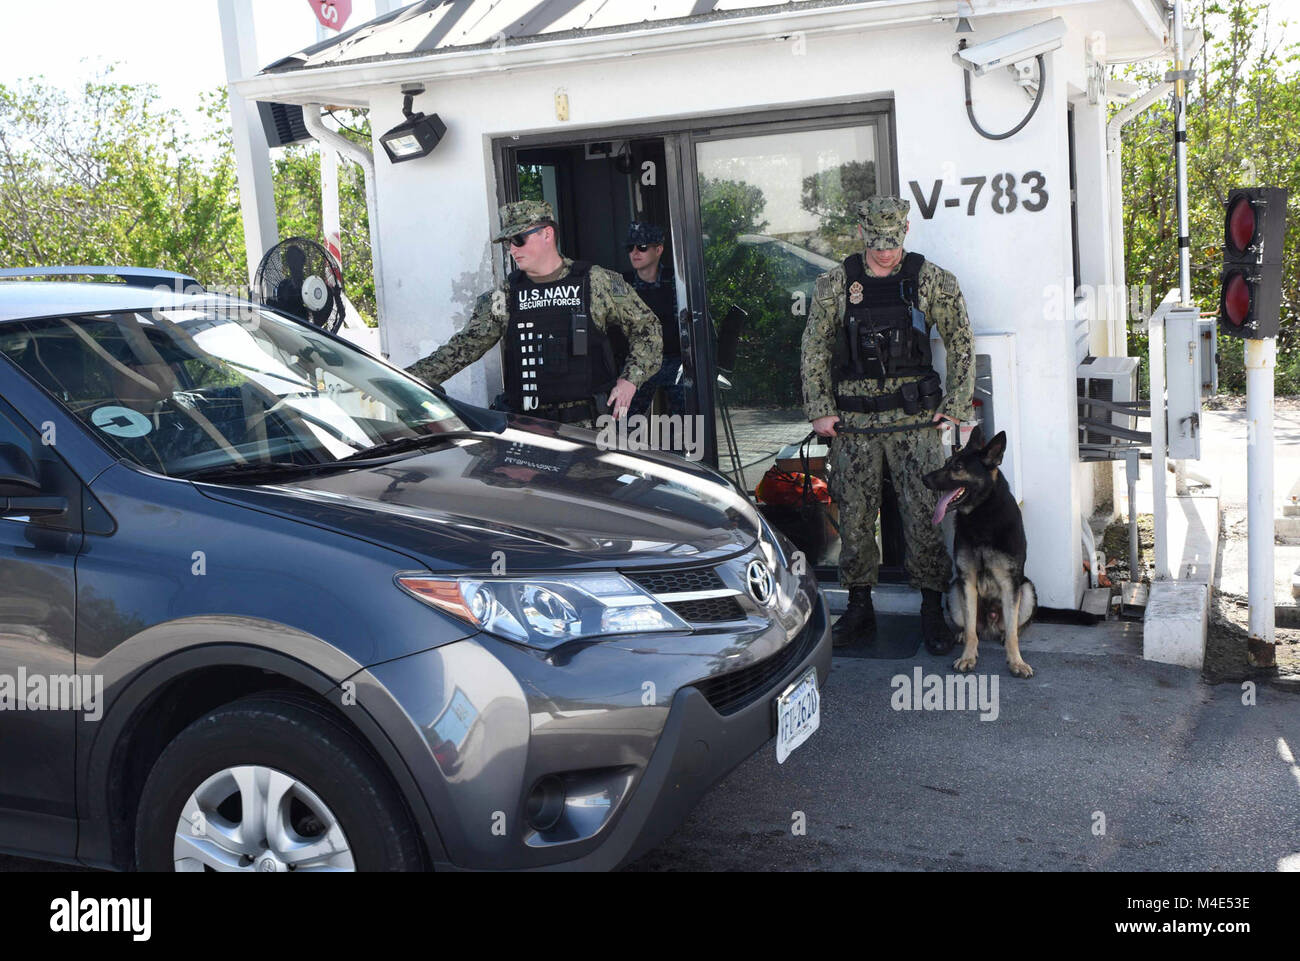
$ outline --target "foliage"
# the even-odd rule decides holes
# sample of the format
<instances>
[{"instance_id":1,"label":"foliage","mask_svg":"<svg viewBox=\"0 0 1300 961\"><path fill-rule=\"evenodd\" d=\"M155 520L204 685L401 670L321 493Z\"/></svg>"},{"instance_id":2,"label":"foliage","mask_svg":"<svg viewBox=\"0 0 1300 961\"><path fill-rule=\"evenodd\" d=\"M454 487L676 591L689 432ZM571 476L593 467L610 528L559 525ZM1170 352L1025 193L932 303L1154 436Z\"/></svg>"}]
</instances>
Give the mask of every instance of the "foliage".
<instances>
[{"instance_id":1,"label":"foliage","mask_svg":"<svg viewBox=\"0 0 1300 961\"><path fill-rule=\"evenodd\" d=\"M740 235L762 235L769 223L761 217L766 201L760 188L738 181L702 177L699 185L706 285L709 295L709 314L719 325L734 304L747 312L737 355L737 367L731 380L735 387L728 401L735 406L766 407L797 407L801 402L799 378L791 376L793 359L798 357L805 317L793 314L788 287L790 278L782 274L781 265L765 255L758 245L740 242Z\"/></svg>"},{"instance_id":2,"label":"foliage","mask_svg":"<svg viewBox=\"0 0 1300 961\"><path fill-rule=\"evenodd\" d=\"M875 161L849 161L840 165L803 178L801 206L822 219L822 230L829 233L851 232L858 223L854 205L877 194Z\"/></svg>"},{"instance_id":3,"label":"foliage","mask_svg":"<svg viewBox=\"0 0 1300 961\"><path fill-rule=\"evenodd\" d=\"M0 88L0 264L7 267L91 264L143 266L187 272L208 286L241 289L249 279L228 109L224 88L202 97L197 110L188 118L176 109L161 109L156 86L115 83L110 68L84 83L74 96L38 77ZM275 195L280 235L322 239L318 156L314 146L294 145L273 153ZM357 165L342 160L338 165L345 287L362 316L374 316L374 294L363 178ZM368 129L356 131L368 144Z\"/></svg>"},{"instance_id":4,"label":"foliage","mask_svg":"<svg viewBox=\"0 0 1300 961\"><path fill-rule=\"evenodd\" d=\"M358 164L341 158L336 164L344 288L359 313L371 324L376 314L374 278L363 172ZM281 238L301 236L324 243L324 233L321 200L319 151L315 144L299 144L286 146L273 155L273 176L278 225ZM356 114L339 119L351 129L341 131L345 136L354 131L351 139L370 145L369 119Z\"/></svg>"},{"instance_id":5,"label":"foliage","mask_svg":"<svg viewBox=\"0 0 1300 961\"><path fill-rule=\"evenodd\" d=\"M542 175L542 165L532 164L520 164L516 167L519 184L519 200L545 201Z\"/></svg>"},{"instance_id":6,"label":"foliage","mask_svg":"<svg viewBox=\"0 0 1300 961\"><path fill-rule=\"evenodd\" d=\"M1196 73L1188 91L1188 187L1193 299L1206 311L1217 311L1221 265L1224 203L1231 188L1250 184L1253 176L1259 185L1291 187L1283 272L1282 327L1278 342L1277 392L1300 393L1300 332L1295 321L1300 300L1300 261L1296 257L1300 223L1300 133L1294 119L1300 115L1300 45L1286 42L1275 10L1256 0L1203 1L1191 10L1194 25L1205 29L1206 45L1190 65ZM1125 255L1128 283L1150 285L1156 302L1178 284L1177 211L1175 197L1174 114L1169 101L1150 108L1126 126L1123 149ZM1225 393L1244 390L1241 343L1234 338L1219 337L1220 387ZM1127 68L1123 76L1145 88L1158 83L1168 64L1152 63ZM1129 354L1146 356L1146 337L1141 328L1130 326Z\"/></svg>"},{"instance_id":7,"label":"foliage","mask_svg":"<svg viewBox=\"0 0 1300 961\"><path fill-rule=\"evenodd\" d=\"M223 142L218 120L224 112L224 96L205 97L197 113L207 130L195 139L176 110L159 110L155 87L112 83L111 70L87 82L75 98L39 79L0 89L0 262L7 266L78 264L136 265L176 270L225 283L242 279L244 255L233 155L226 149L212 149Z\"/></svg>"}]
</instances>

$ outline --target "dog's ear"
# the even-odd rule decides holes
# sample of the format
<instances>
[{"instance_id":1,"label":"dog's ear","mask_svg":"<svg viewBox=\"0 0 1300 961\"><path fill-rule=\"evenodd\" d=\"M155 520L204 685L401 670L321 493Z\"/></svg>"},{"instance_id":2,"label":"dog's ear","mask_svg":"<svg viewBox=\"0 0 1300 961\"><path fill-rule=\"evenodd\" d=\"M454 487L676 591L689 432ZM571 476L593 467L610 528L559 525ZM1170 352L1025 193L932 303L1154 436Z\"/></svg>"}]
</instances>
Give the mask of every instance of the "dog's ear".
<instances>
[{"instance_id":1,"label":"dog's ear","mask_svg":"<svg viewBox=\"0 0 1300 961\"><path fill-rule=\"evenodd\" d=\"M969 436L966 446L962 449L963 452L980 448L983 446L983 437L981 427L977 424L972 430Z\"/></svg>"},{"instance_id":2,"label":"dog's ear","mask_svg":"<svg viewBox=\"0 0 1300 961\"><path fill-rule=\"evenodd\" d=\"M991 469L1000 465L1004 456L1006 445L1006 431L1001 431L992 439L984 449L982 455L982 460L985 466Z\"/></svg>"}]
</instances>

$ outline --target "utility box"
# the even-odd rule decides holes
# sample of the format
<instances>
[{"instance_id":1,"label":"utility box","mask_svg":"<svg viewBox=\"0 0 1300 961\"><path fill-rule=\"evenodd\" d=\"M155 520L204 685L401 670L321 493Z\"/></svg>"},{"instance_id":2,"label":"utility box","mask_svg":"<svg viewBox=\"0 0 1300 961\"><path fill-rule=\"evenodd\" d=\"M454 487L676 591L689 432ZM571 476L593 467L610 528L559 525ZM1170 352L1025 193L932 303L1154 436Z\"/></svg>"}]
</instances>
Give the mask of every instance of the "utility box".
<instances>
[{"instance_id":1,"label":"utility box","mask_svg":"<svg viewBox=\"0 0 1300 961\"><path fill-rule=\"evenodd\" d=\"M1200 460L1201 405L1205 375L1202 354L1203 335L1199 309L1195 305L1188 307L1174 306L1169 308L1165 321L1166 347L1167 443L1168 458L1175 460Z\"/></svg>"}]
</instances>

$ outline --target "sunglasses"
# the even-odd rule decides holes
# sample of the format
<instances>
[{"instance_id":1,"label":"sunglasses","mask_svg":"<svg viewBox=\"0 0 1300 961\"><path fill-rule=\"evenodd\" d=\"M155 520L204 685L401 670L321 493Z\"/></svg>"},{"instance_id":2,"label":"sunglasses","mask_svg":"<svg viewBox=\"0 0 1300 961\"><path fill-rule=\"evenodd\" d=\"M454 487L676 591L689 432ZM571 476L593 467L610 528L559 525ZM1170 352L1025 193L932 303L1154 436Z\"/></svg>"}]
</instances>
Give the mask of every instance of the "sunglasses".
<instances>
[{"instance_id":1,"label":"sunglasses","mask_svg":"<svg viewBox=\"0 0 1300 961\"><path fill-rule=\"evenodd\" d=\"M625 248L626 252L629 253L634 249L640 252L646 252L653 245L647 244L628 244Z\"/></svg>"},{"instance_id":2,"label":"sunglasses","mask_svg":"<svg viewBox=\"0 0 1300 961\"><path fill-rule=\"evenodd\" d=\"M521 233L510 237L509 241L513 247L519 248L525 245L527 237L543 229L550 225L540 225Z\"/></svg>"}]
</instances>

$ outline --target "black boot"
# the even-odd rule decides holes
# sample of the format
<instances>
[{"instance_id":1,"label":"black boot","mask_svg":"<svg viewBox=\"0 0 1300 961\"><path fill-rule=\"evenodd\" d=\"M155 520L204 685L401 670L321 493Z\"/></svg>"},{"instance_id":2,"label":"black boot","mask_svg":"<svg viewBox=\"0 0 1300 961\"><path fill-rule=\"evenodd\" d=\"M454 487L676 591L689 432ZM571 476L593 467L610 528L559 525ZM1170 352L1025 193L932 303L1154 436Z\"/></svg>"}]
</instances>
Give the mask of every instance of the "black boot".
<instances>
[{"instance_id":1,"label":"black boot","mask_svg":"<svg viewBox=\"0 0 1300 961\"><path fill-rule=\"evenodd\" d=\"M935 590L921 589L922 600L920 612L922 631L926 648L932 655L944 655L950 652L955 644L955 636L946 623L942 609L941 593Z\"/></svg>"},{"instance_id":2,"label":"black boot","mask_svg":"<svg viewBox=\"0 0 1300 961\"><path fill-rule=\"evenodd\" d=\"M876 626L870 586L850 587L848 607L835 624L832 633L832 646L838 648L860 643L866 645L874 643L876 636Z\"/></svg>"}]
</instances>

